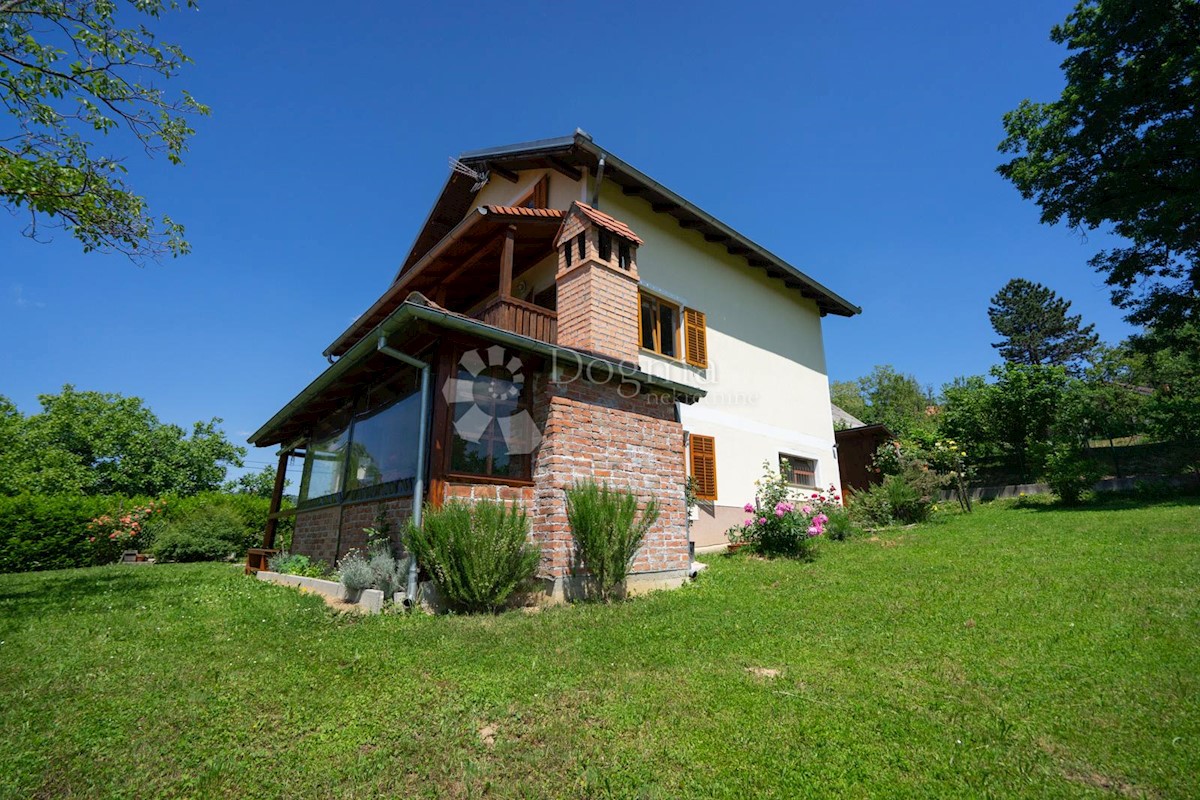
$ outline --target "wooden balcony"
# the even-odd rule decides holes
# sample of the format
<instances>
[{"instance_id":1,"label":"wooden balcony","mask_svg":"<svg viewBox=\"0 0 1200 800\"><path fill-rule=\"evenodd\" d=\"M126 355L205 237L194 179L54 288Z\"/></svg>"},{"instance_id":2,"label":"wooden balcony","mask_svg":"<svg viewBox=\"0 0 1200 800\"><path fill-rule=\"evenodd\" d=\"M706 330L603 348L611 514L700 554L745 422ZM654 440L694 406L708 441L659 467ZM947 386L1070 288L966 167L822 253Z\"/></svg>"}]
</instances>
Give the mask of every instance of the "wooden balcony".
<instances>
[{"instance_id":1,"label":"wooden balcony","mask_svg":"<svg viewBox=\"0 0 1200 800\"><path fill-rule=\"evenodd\" d=\"M557 313L528 302L509 297L498 297L473 316L484 323L525 336L550 343L556 343Z\"/></svg>"}]
</instances>

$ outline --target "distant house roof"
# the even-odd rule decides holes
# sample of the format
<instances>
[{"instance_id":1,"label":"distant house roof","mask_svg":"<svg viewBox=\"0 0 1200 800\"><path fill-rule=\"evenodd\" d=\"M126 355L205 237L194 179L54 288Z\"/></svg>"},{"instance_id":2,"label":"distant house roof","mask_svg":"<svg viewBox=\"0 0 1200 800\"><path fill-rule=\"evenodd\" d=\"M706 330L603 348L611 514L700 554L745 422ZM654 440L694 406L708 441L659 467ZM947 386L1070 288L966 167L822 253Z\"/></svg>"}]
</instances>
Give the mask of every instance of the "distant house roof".
<instances>
[{"instance_id":1,"label":"distant house roof","mask_svg":"<svg viewBox=\"0 0 1200 800\"><path fill-rule=\"evenodd\" d=\"M621 188L625 195L641 197L654 211L672 216L683 229L697 231L707 241L723 247L732 255L745 258L747 263L815 302L821 314L851 316L861 313L861 309L802 271L599 146L583 130L577 130L574 135L465 152L458 158L462 163L503 179L515 180L517 171L533 169L551 169L580 181L587 171L596 176L602 158L604 165L604 182ZM469 211L476 197L476 179L456 171L451 173L441 194L431 210L397 276L398 281L449 233Z\"/></svg>"},{"instance_id":2,"label":"distant house roof","mask_svg":"<svg viewBox=\"0 0 1200 800\"><path fill-rule=\"evenodd\" d=\"M841 423L850 428L866 427L867 423L860 420L836 405L831 403L832 414L835 425Z\"/></svg>"},{"instance_id":3,"label":"distant house roof","mask_svg":"<svg viewBox=\"0 0 1200 800\"><path fill-rule=\"evenodd\" d=\"M577 209L596 225L607 230L616 235L638 245L643 244L643 240L629 228L627 224L584 203L577 201L572 204L572 208ZM570 208L567 213L570 214Z\"/></svg>"}]
</instances>

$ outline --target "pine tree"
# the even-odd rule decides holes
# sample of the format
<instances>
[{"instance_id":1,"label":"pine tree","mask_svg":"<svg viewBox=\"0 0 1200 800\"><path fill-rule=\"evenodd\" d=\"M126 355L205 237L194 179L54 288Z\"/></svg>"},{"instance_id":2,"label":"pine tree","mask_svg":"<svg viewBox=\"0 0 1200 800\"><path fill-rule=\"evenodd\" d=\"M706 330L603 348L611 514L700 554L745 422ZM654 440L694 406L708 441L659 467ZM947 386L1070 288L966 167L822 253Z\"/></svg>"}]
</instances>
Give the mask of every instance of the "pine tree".
<instances>
[{"instance_id":1,"label":"pine tree","mask_svg":"<svg viewBox=\"0 0 1200 800\"><path fill-rule=\"evenodd\" d=\"M1060 297L1045 285L1018 278L1010 281L992 298L988 314L993 327L1003 340L992 345L1008 363L1035 365L1055 365L1078 371L1099 344L1099 338L1094 332L1094 325L1081 326L1081 315L1069 315L1071 302Z\"/></svg>"}]
</instances>

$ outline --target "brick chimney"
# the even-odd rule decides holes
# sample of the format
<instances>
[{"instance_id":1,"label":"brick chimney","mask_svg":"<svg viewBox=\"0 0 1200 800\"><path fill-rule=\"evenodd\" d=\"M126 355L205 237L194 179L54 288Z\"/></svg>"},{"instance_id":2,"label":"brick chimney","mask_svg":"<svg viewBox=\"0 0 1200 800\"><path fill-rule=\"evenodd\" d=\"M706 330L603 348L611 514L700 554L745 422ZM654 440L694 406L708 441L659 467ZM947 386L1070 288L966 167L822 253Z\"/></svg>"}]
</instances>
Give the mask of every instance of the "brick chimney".
<instances>
[{"instance_id":1,"label":"brick chimney","mask_svg":"<svg viewBox=\"0 0 1200 800\"><path fill-rule=\"evenodd\" d=\"M557 286L557 344L633 363L637 363L639 348L638 313L639 300L636 249L643 241L624 223L583 203L575 202L568 210L555 240L558 253Z\"/></svg>"}]
</instances>

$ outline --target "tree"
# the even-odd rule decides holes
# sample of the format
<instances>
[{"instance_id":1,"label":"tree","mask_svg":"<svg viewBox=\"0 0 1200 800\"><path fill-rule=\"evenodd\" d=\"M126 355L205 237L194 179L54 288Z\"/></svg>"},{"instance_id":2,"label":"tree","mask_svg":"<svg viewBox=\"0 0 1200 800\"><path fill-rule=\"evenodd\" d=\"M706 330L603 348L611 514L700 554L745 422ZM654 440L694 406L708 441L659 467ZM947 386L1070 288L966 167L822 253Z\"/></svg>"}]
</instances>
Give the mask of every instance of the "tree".
<instances>
[{"instance_id":1,"label":"tree","mask_svg":"<svg viewBox=\"0 0 1200 800\"><path fill-rule=\"evenodd\" d=\"M244 494L266 498L271 498L273 494L276 468L268 465L258 472L244 474L233 480L226 483L224 487L225 492L233 494ZM285 480L284 489L292 482Z\"/></svg>"},{"instance_id":2,"label":"tree","mask_svg":"<svg viewBox=\"0 0 1200 800\"><path fill-rule=\"evenodd\" d=\"M1055 426L1061 424L1071 381L1063 367L1008 364L991 368L991 373L995 380L990 396L989 410L996 439L1001 448L1013 458L1021 483L1028 483L1043 473L1051 441L1056 433Z\"/></svg>"},{"instance_id":3,"label":"tree","mask_svg":"<svg viewBox=\"0 0 1200 800\"><path fill-rule=\"evenodd\" d=\"M933 403L930 393L924 390L915 377L900 373L889 365L878 365L868 375L851 382L835 383L831 388L831 396L835 404L867 423L885 425L897 435L904 435L913 430L933 428L933 423L928 412Z\"/></svg>"},{"instance_id":4,"label":"tree","mask_svg":"<svg viewBox=\"0 0 1200 800\"><path fill-rule=\"evenodd\" d=\"M19 436L0 440L0 462L16 465L10 472L0 474L8 482L0 485L0 493L164 495L173 494L185 496L220 488L228 466L241 466L246 450L229 442L219 427L220 419L194 423L190 435L180 426L162 423L139 398L93 392L79 392L67 384L59 395L40 395L41 412L22 419Z\"/></svg>"},{"instance_id":5,"label":"tree","mask_svg":"<svg viewBox=\"0 0 1200 800\"><path fill-rule=\"evenodd\" d=\"M1116 478L1123 477L1121 461L1114 440L1139 433L1146 414L1146 406L1150 390L1140 384L1141 358L1123 345L1114 348L1100 347L1093 364L1087 371L1082 388L1084 402L1088 410L1089 432L1107 440Z\"/></svg>"},{"instance_id":6,"label":"tree","mask_svg":"<svg viewBox=\"0 0 1200 800\"><path fill-rule=\"evenodd\" d=\"M1006 135L999 150L1016 156L997 170L1040 207L1042 223L1064 222L1081 229L1109 228L1129 244L1100 252L1090 262L1113 288L1113 300L1135 324L1175 327L1200 318L1200 44L1200 0L1081 0L1065 21L1051 30L1051 39L1071 52L1062 65L1067 84L1059 100L1045 104L1026 100L1003 118Z\"/></svg>"},{"instance_id":7,"label":"tree","mask_svg":"<svg viewBox=\"0 0 1200 800\"><path fill-rule=\"evenodd\" d=\"M1045 285L1018 278L1009 281L991 300L988 315L993 327L1002 340L992 344L1006 361L1019 364L1063 366L1074 372L1080 371L1082 362L1092 354L1099 344L1099 338L1094 332L1094 325L1081 326L1082 315L1069 315L1071 302L1060 297Z\"/></svg>"},{"instance_id":8,"label":"tree","mask_svg":"<svg viewBox=\"0 0 1200 800\"><path fill-rule=\"evenodd\" d=\"M852 416L865 422L868 415L866 402L861 393L859 380L831 382L830 387L831 402Z\"/></svg>"},{"instance_id":9,"label":"tree","mask_svg":"<svg viewBox=\"0 0 1200 800\"><path fill-rule=\"evenodd\" d=\"M179 47L161 42L143 25L121 27L119 21L140 13L155 18L180 5L174 0L0 0L0 103L8 112L8 126L0 126L0 202L15 215L28 215L24 234L37 240L42 225L64 228L82 243L84 251L120 252L137 261L189 252L182 227L164 214L160 219L150 214L146 202L126 184L123 159L100 152L86 136L120 131L130 144L141 147L148 155L164 154L170 163L179 164L192 134L189 117L210 111L184 91L170 96L154 81L173 78L189 60ZM195 0L183 0L192 9Z\"/></svg>"}]
</instances>

